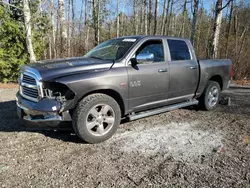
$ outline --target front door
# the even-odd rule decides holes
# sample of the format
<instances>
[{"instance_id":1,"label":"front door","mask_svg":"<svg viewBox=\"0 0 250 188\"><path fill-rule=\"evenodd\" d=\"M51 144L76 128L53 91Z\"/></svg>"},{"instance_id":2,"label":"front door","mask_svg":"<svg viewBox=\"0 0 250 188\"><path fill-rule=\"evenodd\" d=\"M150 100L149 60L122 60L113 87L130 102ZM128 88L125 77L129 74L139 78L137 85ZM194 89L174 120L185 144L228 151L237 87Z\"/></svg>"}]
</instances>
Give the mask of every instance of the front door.
<instances>
[{"instance_id":1,"label":"front door","mask_svg":"<svg viewBox=\"0 0 250 188\"><path fill-rule=\"evenodd\" d=\"M128 69L129 89L129 108L135 111L146 110L144 109L155 107L166 104L168 96L168 92L167 94L169 84L168 77L168 64L165 57L165 52L163 43L161 39L157 40L148 40L143 43L137 50L133 57L143 54L153 54L154 58L153 58L152 62L140 62L133 66L128 64L127 71Z\"/></svg>"}]
</instances>

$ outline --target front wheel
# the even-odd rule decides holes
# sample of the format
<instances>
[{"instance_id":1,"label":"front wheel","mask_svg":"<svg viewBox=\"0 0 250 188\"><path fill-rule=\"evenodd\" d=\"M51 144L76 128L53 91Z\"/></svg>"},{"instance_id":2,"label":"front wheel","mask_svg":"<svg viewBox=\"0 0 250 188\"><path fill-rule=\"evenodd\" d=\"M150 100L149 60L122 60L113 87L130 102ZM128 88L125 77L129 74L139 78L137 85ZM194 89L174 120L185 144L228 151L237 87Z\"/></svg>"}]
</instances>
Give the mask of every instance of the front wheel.
<instances>
[{"instance_id":1,"label":"front wheel","mask_svg":"<svg viewBox=\"0 0 250 188\"><path fill-rule=\"evenodd\" d=\"M212 81L208 81L208 82L205 88L204 92L200 98L199 101L200 106L205 110L210 111L208 110L212 110L216 108L219 102L220 98L221 89L219 84L217 83L219 82Z\"/></svg>"},{"instance_id":2,"label":"front wheel","mask_svg":"<svg viewBox=\"0 0 250 188\"><path fill-rule=\"evenodd\" d=\"M120 122L121 117L121 113L120 108L117 102L111 97L107 95L103 94L91 94L83 99L78 105L74 113L72 118L73 122L73 127L76 134L83 140L89 143L98 143L106 140L112 136L116 131Z\"/></svg>"}]
</instances>

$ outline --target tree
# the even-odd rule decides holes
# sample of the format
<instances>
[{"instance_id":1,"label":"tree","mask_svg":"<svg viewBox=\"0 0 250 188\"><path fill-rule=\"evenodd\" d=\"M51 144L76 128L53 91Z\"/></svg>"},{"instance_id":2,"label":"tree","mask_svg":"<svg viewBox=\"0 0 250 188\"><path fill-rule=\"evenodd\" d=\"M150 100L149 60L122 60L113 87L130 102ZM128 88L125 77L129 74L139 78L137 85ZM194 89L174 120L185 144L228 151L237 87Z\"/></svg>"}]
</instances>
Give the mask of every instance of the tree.
<instances>
[{"instance_id":1,"label":"tree","mask_svg":"<svg viewBox=\"0 0 250 188\"><path fill-rule=\"evenodd\" d=\"M170 0L166 1L168 0L164 0L164 4L163 8L164 6L162 18L161 29L161 35L164 35L165 33L165 27L167 23L167 20L169 9Z\"/></svg>"},{"instance_id":2,"label":"tree","mask_svg":"<svg viewBox=\"0 0 250 188\"><path fill-rule=\"evenodd\" d=\"M138 35L138 14L137 5L137 1L135 0L133 0L133 4L134 18L134 34L137 35Z\"/></svg>"},{"instance_id":3,"label":"tree","mask_svg":"<svg viewBox=\"0 0 250 188\"><path fill-rule=\"evenodd\" d=\"M36 62L36 58L34 52L32 43L32 39L31 22L29 3L28 0L23 0L23 8L24 22L26 33L26 42L27 48L29 55L29 59L31 63L32 63Z\"/></svg>"},{"instance_id":4,"label":"tree","mask_svg":"<svg viewBox=\"0 0 250 188\"><path fill-rule=\"evenodd\" d=\"M213 58L218 58L218 47L220 34L222 21L222 11L231 1L232 0L228 0L228 1L224 7L222 6L223 0L217 0L215 8L215 16L213 25L212 38L210 41L210 52L209 56Z\"/></svg>"},{"instance_id":5,"label":"tree","mask_svg":"<svg viewBox=\"0 0 250 188\"><path fill-rule=\"evenodd\" d=\"M182 37L180 36L184 37L185 31L185 26L186 20L187 14L186 16L187 12L187 0L184 0L183 8L182 17L182 22L179 34L179 37Z\"/></svg>"},{"instance_id":6,"label":"tree","mask_svg":"<svg viewBox=\"0 0 250 188\"><path fill-rule=\"evenodd\" d=\"M226 31L225 38L226 36L226 46L225 55L227 59L228 56L228 48L229 38L231 26L233 13L234 7L234 0L232 0L231 3L229 17L228 25Z\"/></svg>"},{"instance_id":7,"label":"tree","mask_svg":"<svg viewBox=\"0 0 250 188\"><path fill-rule=\"evenodd\" d=\"M248 60L250 57L250 32L250 6L246 1L240 0L216 0L215 8L204 8L202 0L123 0L110 1L106 0L81 0L79 14L77 14L77 5L79 5L76 0L26 0L28 2L31 17L30 18L33 50L37 60L69 56L81 56L100 42L118 36L157 34L172 36L176 36L189 37L195 48L198 58L211 57L227 58L232 59L235 72L235 78L240 79L250 75L250 64ZM0 0L0 7L2 10L0 17L0 81L9 81L16 80L17 72L21 65L29 62L30 57L26 40L23 8L23 0ZM228 7L228 13L223 15L222 11L226 7ZM190 12L192 16L187 15Z\"/></svg>"},{"instance_id":8,"label":"tree","mask_svg":"<svg viewBox=\"0 0 250 188\"><path fill-rule=\"evenodd\" d=\"M10 15L12 15L12 11L0 5L0 21L1 25L0 30L0 82L15 82L17 78L20 67L26 63L29 62L28 54L26 49L25 34L24 34L22 22L17 21Z\"/></svg>"},{"instance_id":9,"label":"tree","mask_svg":"<svg viewBox=\"0 0 250 188\"><path fill-rule=\"evenodd\" d=\"M147 25L148 22L147 17L148 11L147 4L147 0L144 0L144 12L145 10L144 17L144 27L145 35L149 34L148 33L148 23Z\"/></svg>"},{"instance_id":10,"label":"tree","mask_svg":"<svg viewBox=\"0 0 250 188\"><path fill-rule=\"evenodd\" d=\"M166 27L166 35L169 35L170 28L171 24L171 20L173 11L174 0L171 1L170 10L169 17L169 21L166 19L165 23Z\"/></svg>"},{"instance_id":11,"label":"tree","mask_svg":"<svg viewBox=\"0 0 250 188\"><path fill-rule=\"evenodd\" d=\"M156 35L157 29L157 23L158 9L158 0L155 0L155 6L154 19L154 33L152 34Z\"/></svg>"},{"instance_id":12,"label":"tree","mask_svg":"<svg viewBox=\"0 0 250 188\"><path fill-rule=\"evenodd\" d=\"M152 13L152 0L149 0L149 5L148 18L148 34L151 35L152 33L151 27Z\"/></svg>"},{"instance_id":13,"label":"tree","mask_svg":"<svg viewBox=\"0 0 250 188\"><path fill-rule=\"evenodd\" d=\"M100 33L99 28L99 9L100 3L99 1L101 0L92 0L92 7L93 13L92 11L93 16L93 20L94 32L94 44L95 46L99 44L99 31Z\"/></svg>"},{"instance_id":14,"label":"tree","mask_svg":"<svg viewBox=\"0 0 250 188\"><path fill-rule=\"evenodd\" d=\"M119 24L120 20L119 19L119 0L117 0L116 10L116 14L117 18L116 17L117 21L116 19L117 28L116 33L117 37L119 37L119 29L120 31Z\"/></svg>"},{"instance_id":15,"label":"tree","mask_svg":"<svg viewBox=\"0 0 250 188\"><path fill-rule=\"evenodd\" d=\"M49 10L49 14L50 26L51 26L50 30L49 34L50 32L49 41L49 52L50 56L49 54L50 60L52 57L56 58L57 57L56 44L56 33L55 16L55 10L54 5L52 1L53 0L49 0L49 6L48 4ZM53 51L53 57L52 55L52 50Z\"/></svg>"},{"instance_id":16,"label":"tree","mask_svg":"<svg viewBox=\"0 0 250 188\"><path fill-rule=\"evenodd\" d=\"M64 0L58 0L58 6L59 16L60 30L61 46L60 44L61 48L61 57L64 57L66 55L67 49L67 33L66 29L65 14L65 9Z\"/></svg>"},{"instance_id":17,"label":"tree","mask_svg":"<svg viewBox=\"0 0 250 188\"><path fill-rule=\"evenodd\" d=\"M196 31L196 27L197 15L199 7L199 0L193 0L193 13L192 28L190 40L193 45L194 45L194 39Z\"/></svg>"},{"instance_id":18,"label":"tree","mask_svg":"<svg viewBox=\"0 0 250 188\"><path fill-rule=\"evenodd\" d=\"M71 8L71 1L73 0L68 0L68 4L67 19L67 54L68 58L70 56L71 48L71 37L70 33L71 21L71 14L70 16Z\"/></svg>"}]
</instances>

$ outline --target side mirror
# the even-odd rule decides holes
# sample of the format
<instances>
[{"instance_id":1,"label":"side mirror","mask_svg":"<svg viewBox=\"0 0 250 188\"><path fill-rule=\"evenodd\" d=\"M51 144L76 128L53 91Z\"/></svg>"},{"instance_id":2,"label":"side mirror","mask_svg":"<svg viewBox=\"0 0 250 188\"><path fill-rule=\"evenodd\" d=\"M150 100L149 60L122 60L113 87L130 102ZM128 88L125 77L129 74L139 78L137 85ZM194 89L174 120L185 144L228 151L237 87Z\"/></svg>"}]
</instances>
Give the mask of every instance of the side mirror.
<instances>
[{"instance_id":1,"label":"side mirror","mask_svg":"<svg viewBox=\"0 0 250 188\"><path fill-rule=\"evenodd\" d=\"M139 64L142 63L153 63L154 59L154 54L150 53L141 53L143 54L138 54L136 57L137 64L138 62Z\"/></svg>"}]
</instances>

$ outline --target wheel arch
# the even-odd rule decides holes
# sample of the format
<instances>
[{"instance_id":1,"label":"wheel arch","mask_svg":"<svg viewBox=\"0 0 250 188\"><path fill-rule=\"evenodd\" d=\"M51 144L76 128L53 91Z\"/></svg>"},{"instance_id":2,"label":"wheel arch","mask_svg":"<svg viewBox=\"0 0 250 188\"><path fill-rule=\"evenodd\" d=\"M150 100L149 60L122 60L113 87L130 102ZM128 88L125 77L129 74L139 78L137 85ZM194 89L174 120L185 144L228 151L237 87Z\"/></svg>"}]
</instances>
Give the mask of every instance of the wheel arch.
<instances>
[{"instance_id":1,"label":"wheel arch","mask_svg":"<svg viewBox=\"0 0 250 188\"><path fill-rule=\"evenodd\" d=\"M220 85L221 91L223 88L223 80L221 76L219 75L215 75L213 76L208 80L213 81L214 81L218 83Z\"/></svg>"},{"instance_id":2,"label":"wheel arch","mask_svg":"<svg viewBox=\"0 0 250 188\"><path fill-rule=\"evenodd\" d=\"M113 98L118 104L121 110L121 116L124 116L125 114L126 108L125 110L125 105L123 99L120 94L116 91L112 89L96 89L98 90L94 90L83 95L79 100L79 101L83 99L84 98L89 95L98 93L105 94Z\"/></svg>"}]
</instances>

